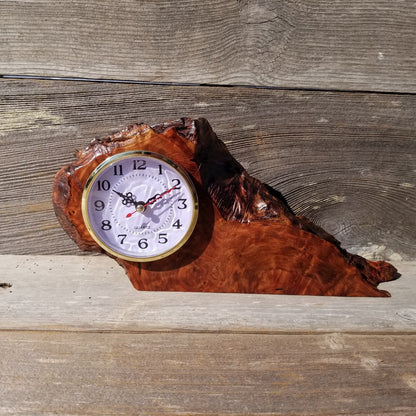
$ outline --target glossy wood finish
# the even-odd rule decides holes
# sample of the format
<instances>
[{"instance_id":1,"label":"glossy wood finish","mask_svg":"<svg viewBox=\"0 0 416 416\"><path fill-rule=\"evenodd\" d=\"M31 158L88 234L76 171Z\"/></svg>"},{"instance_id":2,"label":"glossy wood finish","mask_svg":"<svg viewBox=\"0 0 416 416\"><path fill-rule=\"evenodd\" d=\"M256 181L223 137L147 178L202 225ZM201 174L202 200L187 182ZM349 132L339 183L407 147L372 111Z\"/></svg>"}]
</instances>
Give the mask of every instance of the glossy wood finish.
<instances>
[{"instance_id":1,"label":"glossy wood finish","mask_svg":"<svg viewBox=\"0 0 416 416\"><path fill-rule=\"evenodd\" d=\"M165 259L143 264L117 259L124 268L136 289L143 290L260 293L353 296L388 296L387 292L375 289L380 282L392 280L399 276L393 266L385 262L368 262L361 257L347 253L336 239L305 218L294 214L280 193L250 176L231 155L205 119L182 119L149 127L145 125L134 125L104 140L96 140L86 149L78 153L76 162L61 169L55 179L53 193L56 214L62 226L82 249L101 251L86 229L80 210L82 192L89 175L108 156L130 150L149 150L165 155L186 169L194 179L198 192L200 208L198 220L193 235L181 249Z\"/></svg>"}]
</instances>

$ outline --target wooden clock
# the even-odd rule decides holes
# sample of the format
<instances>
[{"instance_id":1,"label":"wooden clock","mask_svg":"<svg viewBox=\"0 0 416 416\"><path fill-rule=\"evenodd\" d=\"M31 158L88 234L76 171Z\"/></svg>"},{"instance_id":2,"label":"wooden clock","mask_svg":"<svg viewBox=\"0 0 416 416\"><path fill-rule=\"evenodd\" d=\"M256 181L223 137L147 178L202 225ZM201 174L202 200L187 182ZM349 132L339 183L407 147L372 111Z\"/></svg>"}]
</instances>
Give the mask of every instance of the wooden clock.
<instances>
[{"instance_id":1,"label":"wooden clock","mask_svg":"<svg viewBox=\"0 0 416 416\"><path fill-rule=\"evenodd\" d=\"M206 119L184 119L155 125L135 124L105 139L92 141L88 147L77 154L75 162L62 168L56 175L53 186L53 203L58 220L64 229L82 250L104 252L122 265L135 288L139 290L146 290L353 296L389 296L388 292L377 288L378 284L400 276L391 264L381 261L373 262L345 251L334 237L304 217L295 215L279 192L251 177L231 155L213 131Z\"/></svg>"}]
</instances>

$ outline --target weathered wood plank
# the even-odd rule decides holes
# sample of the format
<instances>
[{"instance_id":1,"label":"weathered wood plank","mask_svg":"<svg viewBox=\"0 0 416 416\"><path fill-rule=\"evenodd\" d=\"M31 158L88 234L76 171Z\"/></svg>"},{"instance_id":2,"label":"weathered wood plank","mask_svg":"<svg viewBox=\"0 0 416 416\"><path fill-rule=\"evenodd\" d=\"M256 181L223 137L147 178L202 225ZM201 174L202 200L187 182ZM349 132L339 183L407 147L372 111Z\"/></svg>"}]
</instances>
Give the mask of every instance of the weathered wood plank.
<instances>
[{"instance_id":1,"label":"weathered wood plank","mask_svg":"<svg viewBox=\"0 0 416 416\"><path fill-rule=\"evenodd\" d=\"M309 88L409 92L416 92L414 72L416 61L416 11L413 0L394 2L389 0L331 1L308 2L303 0L283 2L268 0L245 1L209 0L197 1L123 1L122 5L113 1L77 1L67 2L63 8L59 1L0 1L1 30L0 34L1 56L0 73L52 76L69 76L157 81L227 84L243 84Z\"/></svg>"},{"instance_id":2,"label":"weathered wood plank","mask_svg":"<svg viewBox=\"0 0 416 416\"><path fill-rule=\"evenodd\" d=\"M413 137L416 126L416 97L411 95L287 91L210 87L176 87L104 83L1 80L0 85L0 131L2 176L0 188L0 254L72 254L80 252L61 230L52 211L51 186L54 175L61 166L72 161L73 150L85 147L92 137L103 137L135 122L155 123L184 116L207 118L221 139L226 142L233 155L254 176L281 191L295 212L307 216L340 240L345 248L372 258L381 258L393 261L416 258L416 212L416 142Z\"/></svg>"},{"instance_id":3,"label":"weathered wood plank","mask_svg":"<svg viewBox=\"0 0 416 416\"><path fill-rule=\"evenodd\" d=\"M162 334L88 333L4 331L0 333L0 375L2 382L0 393L0 413L17 415L60 414L83 415L196 414L354 415L363 414L413 415L416 410L416 335L351 335L335 333L318 335L203 334L189 333Z\"/></svg>"},{"instance_id":4,"label":"weathered wood plank","mask_svg":"<svg viewBox=\"0 0 416 416\"><path fill-rule=\"evenodd\" d=\"M20 330L121 331L178 331L183 330L206 331L271 333L282 332L323 332L334 331L394 333L401 332L416 332L416 309L414 302L416 295L416 262L396 264L403 277L395 281L380 286L391 293L392 298L351 298L273 295L248 295L193 293L139 292L133 288L123 270L112 260L104 256L0 256L0 282L13 284L10 288L0 288L0 329Z\"/></svg>"}]
</instances>

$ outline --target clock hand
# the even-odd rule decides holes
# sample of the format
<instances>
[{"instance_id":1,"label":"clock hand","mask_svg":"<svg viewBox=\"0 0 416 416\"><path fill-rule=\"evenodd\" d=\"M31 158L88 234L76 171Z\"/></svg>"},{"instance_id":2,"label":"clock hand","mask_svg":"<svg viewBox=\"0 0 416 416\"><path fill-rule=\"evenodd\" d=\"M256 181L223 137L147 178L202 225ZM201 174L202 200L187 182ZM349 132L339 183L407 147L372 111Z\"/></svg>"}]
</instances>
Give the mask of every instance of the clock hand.
<instances>
[{"instance_id":1,"label":"clock hand","mask_svg":"<svg viewBox=\"0 0 416 416\"><path fill-rule=\"evenodd\" d=\"M152 204L163 197L165 195L169 193L178 187L176 185L171 188L165 191L161 194L157 194L154 196L148 199L148 200L144 205L144 207L146 207Z\"/></svg>"},{"instance_id":2,"label":"clock hand","mask_svg":"<svg viewBox=\"0 0 416 416\"><path fill-rule=\"evenodd\" d=\"M123 198L126 198L126 196L122 193L118 191L114 190L112 191L114 192L118 195Z\"/></svg>"},{"instance_id":3,"label":"clock hand","mask_svg":"<svg viewBox=\"0 0 416 416\"><path fill-rule=\"evenodd\" d=\"M125 205L129 205L133 204L136 206L137 206L136 197L130 192L126 192L128 193L124 194L118 191L114 190L112 191L116 193L116 194L123 198L122 204Z\"/></svg>"},{"instance_id":4,"label":"clock hand","mask_svg":"<svg viewBox=\"0 0 416 416\"><path fill-rule=\"evenodd\" d=\"M167 190L160 194L156 194L147 200L147 202L143 204L141 203L135 203L136 209L136 210L132 212L127 214L126 217L127 218L131 217L135 212L143 212L146 208L148 206L154 203L165 195L176 189L177 189L177 185L176 185L171 188Z\"/></svg>"},{"instance_id":5,"label":"clock hand","mask_svg":"<svg viewBox=\"0 0 416 416\"><path fill-rule=\"evenodd\" d=\"M144 205L147 206L148 206L149 202L151 203L152 200L157 200L155 199L162 195L164 194L162 194L156 193L156 194L148 199Z\"/></svg>"}]
</instances>

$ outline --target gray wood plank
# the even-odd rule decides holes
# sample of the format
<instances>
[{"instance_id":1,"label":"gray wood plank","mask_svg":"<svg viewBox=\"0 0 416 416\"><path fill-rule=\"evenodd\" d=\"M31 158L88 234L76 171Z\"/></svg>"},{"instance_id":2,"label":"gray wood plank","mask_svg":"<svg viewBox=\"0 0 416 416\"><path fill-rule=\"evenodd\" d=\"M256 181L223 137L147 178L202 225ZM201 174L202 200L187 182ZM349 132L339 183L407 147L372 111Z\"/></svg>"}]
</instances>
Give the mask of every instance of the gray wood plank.
<instances>
[{"instance_id":1,"label":"gray wood plank","mask_svg":"<svg viewBox=\"0 0 416 416\"><path fill-rule=\"evenodd\" d=\"M0 157L1 174L0 185L0 254L75 254L80 252L59 227L52 210L51 187L54 175L61 166L72 161L73 150L85 147L93 137L103 137L135 122L155 123L182 117L206 117L233 154L252 175L281 191L296 212L308 217L338 238L345 248L371 258L381 258L393 261L416 259L416 191L416 142L413 137L416 127L416 97L411 95L261 90L244 88L198 87L179 87L101 83L22 80L18 81L2 80L0 84L0 142L2 146Z\"/></svg>"},{"instance_id":2,"label":"gray wood plank","mask_svg":"<svg viewBox=\"0 0 416 416\"><path fill-rule=\"evenodd\" d=\"M281 2L271 0L237 1L218 0L186 1L123 1L122 5L113 1L83 1L75 0L62 5L60 1L0 1L1 26L0 35L0 73L141 80L146 81L240 84L305 88L416 92L414 70L416 61L416 11L413 0L392 2L388 0L342 1L334 2L330 0L315 2L301 0Z\"/></svg>"},{"instance_id":3,"label":"gray wood plank","mask_svg":"<svg viewBox=\"0 0 416 416\"><path fill-rule=\"evenodd\" d=\"M362 333L370 332L391 333L416 332L416 308L414 302L416 295L416 262L396 264L402 275L401 279L380 285L384 289L390 291L392 298L357 298L267 295L153 292L139 292L133 288L123 270L117 263L105 256L22 256L2 255L0 259L0 283L11 283L11 287L0 288L0 330L55 330L78 331L122 331L129 332L152 331L212 331L243 333L302 333L335 331Z\"/></svg>"},{"instance_id":4,"label":"gray wood plank","mask_svg":"<svg viewBox=\"0 0 416 416\"><path fill-rule=\"evenodd\" d=\"M191 333L162 334L90 333L2 331L0 335L0 375L2 382L0 393L0 414L27 415L53 414L76 415L197 414L349 415L413 415L416 411L416 335L352 335L335 333L318 335L203 334Z\"/></svg>"}]
</instances>

